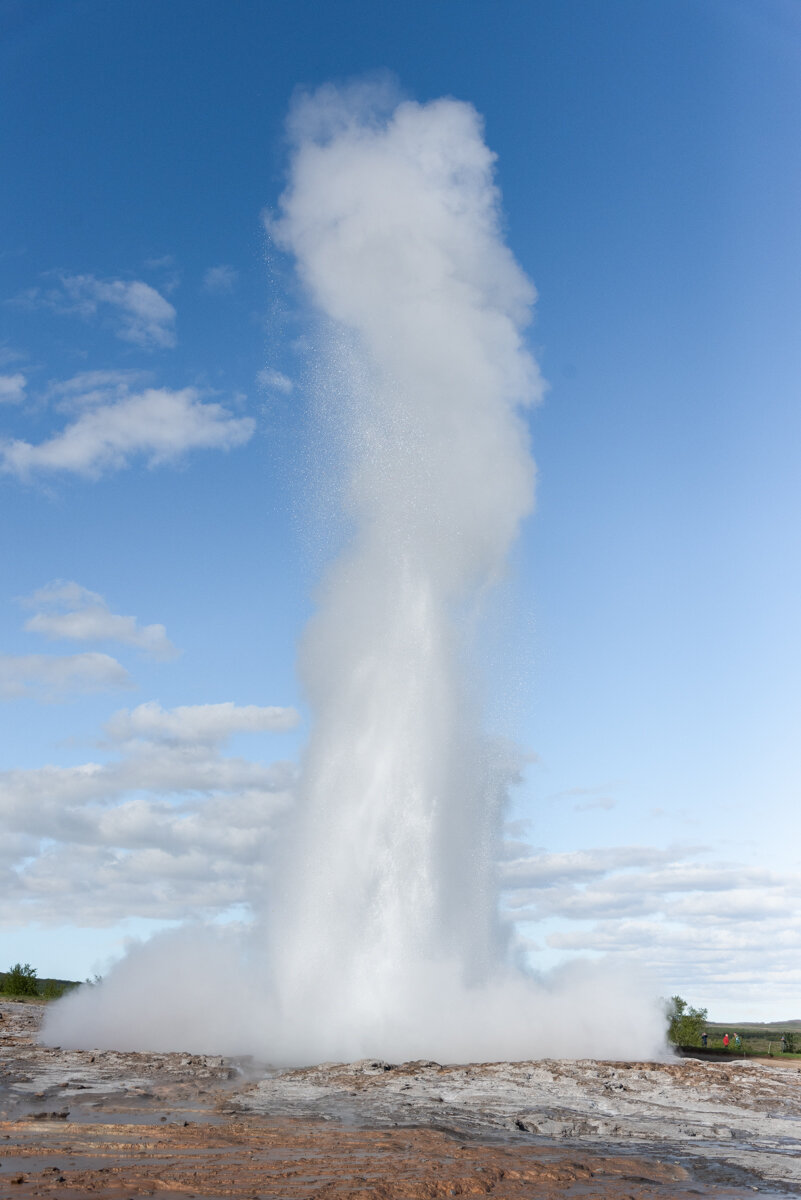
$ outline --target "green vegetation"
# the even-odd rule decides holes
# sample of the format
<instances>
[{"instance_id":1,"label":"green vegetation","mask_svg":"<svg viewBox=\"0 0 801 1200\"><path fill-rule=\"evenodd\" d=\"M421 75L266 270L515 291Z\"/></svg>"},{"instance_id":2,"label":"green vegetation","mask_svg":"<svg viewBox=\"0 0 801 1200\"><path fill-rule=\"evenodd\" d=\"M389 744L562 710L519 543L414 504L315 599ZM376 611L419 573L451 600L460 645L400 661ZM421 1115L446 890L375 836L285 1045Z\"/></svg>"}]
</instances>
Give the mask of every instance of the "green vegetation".
<instances>
[{"instance_id":1,"label":"green vegetation","mask_svg":"<svg viewBox=\"0 0 801 1200\"><path fill-rule=\"evenodd\" d=\"M667 1005L666 1013L668 1021L668 1040L675 1046L700 1047L702 1043L701 1036L705 1029L707 1017L707 1009L695 1009L679 996L675 994Z\"/></svg>"},{"instance_id":2,"label":"green vegetation","mask_svg":"<svg viewBox=\"0 0 801 1200\"><path fill-rule=\"evenodd\" d=\"M50 979L42 981L43 985L40 993L44 999L49 1000L58 999L71 989L72 985L67 981Z\"/></svg>"},{"instance_id":3,"label":"green vegetation","mask_svg":"<svg viewBox=\"0 0 801 1200\"><path fill-rule=\"evenodd\" d=\"M23 964L17 963L4 975L2 982L2 990L4 994L14 996L38 996L39 988L36 969L31 967L28 963Z\"/></svg>"},{"instance_id":4,"label":"green vegetation","mask_svg":"<svg viewBox=\"0 0 801 1200\"><path fill-rule=\"evenodd\" d=\"M728 1033L730 1040L729 1049L740 1055L801 1057L801 1020L790 1020L785 1022L726 1024L715 1022L708 1022L706 1026L708 1037L708 1049L723 1050L723 1035ZM742 1044L741 1048L733 1047L734 1035L739 1035ZM785 1039L783 1049L782 1034Z\"/></svg>"},{"instance_id":5,"label":"green vegetation","mask_svg":"<svg viewBox=\"0 0 801 1200\"><path fill-rule=\"evenodd\" d=\"M73 988L80 985L75 981L48 978L39 980L36 969L28 963L16 963L6 972L0 972L0 995L17 999L35 999L39 998L47 1000L58 999Z\"/></svg>"},{"instance_id":6,"label":"green vegetation","mask_svg":"<svg viewBox=\"0 0 801 1200\"><path fill-rule=\"evenodd\" d=\"M711 1051L725 1052L737 1056L781 1056L801 1058L801 1019L784 1022L728 1024L707 1021L707 1009L695 1009L677 994L666 1003L667 1035L670 1044L686 1048L705 1048ZM724 1045L724 1035L728 1035L728 1044ZM705 1033L708 1040L702 1041Z\"/></svg>"}]
</instances>

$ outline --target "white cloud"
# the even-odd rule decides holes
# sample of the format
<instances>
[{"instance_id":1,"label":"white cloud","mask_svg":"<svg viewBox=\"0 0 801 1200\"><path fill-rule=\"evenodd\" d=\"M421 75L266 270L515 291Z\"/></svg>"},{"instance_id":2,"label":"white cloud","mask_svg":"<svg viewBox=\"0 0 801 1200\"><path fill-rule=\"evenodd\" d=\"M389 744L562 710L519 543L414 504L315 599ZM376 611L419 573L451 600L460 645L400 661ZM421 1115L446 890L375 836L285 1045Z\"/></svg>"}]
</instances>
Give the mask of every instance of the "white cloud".
<instances>
[{"instance_id":1,"label":"white cloud","mask_svg":"<svg viewBox=\"0 0 801 1200\"><path fill-rule=\"evenodd\" d=\"M759 911L745 915L739 904L731 907L724 902L707 915L680 916L658 912L628 919L617 917L582 923L546 935L549 949L569 955L595 953L634 958L645 964L665 982L665 994L679 993L697 1005L709 1007L712 1020L776 1019L778 1006L785 1006L784 1017L795 1016L801 973L796 966L801 948L801 925L798 920L799 886L797 878L777 879L772 890L751 895Z\"/></svg>"},{"instance_id":2,"label":"white cloud","mask_svg":"<svg viewBox=\"0 0 801 1200\"><path fill-rule=\"evenodd\" d=\"M27 288L10 302L26 309L47 308L61 314L78 316L88 321L99 318L107 320L118 338L147 349L172 347L175 343L174 329L176 310L154 287L140 280L101 280L91 274L78 275L59 275L56 286Z\"/></svg>"},{"instance_id":3,"label":"white cloud","mask_svg":"<svg viewBox=\"0 0 801 1200\"><path fill-rule=\"evenodd\" d=\"M165 659L174 657L178 652L167 637L165 628L162 624L140 625L135 617L113 614L102 596L74 582L54 581L22 601L26 606L40 609L24 625L27 631L42 634L52 639L67 639L81 641L100 641L111 640L134 646L156 658Z\"/></svg>"},{"instance_id":4,"label":"white cloud","mask_svg":"<svg viewBox=\"0 0 801 1200\"><path fill-rule=\"evenodd\" d=\"M145 260L144 265L147 270L160 273L160 287L163 292L170 293L174 291L180 286L182 276L174 255L169 254L152 257Z\"/></svg>"},{"instance_id":5,"label":"white cloud","mask_svg":"<svg viewBox=\"0 0 801 1200\"><path fill-rule=\"evenodd\" d=\"M49 766L0 773L0 811L3 827L18 833L67 843L106 844L130 848L130 813L138 813L136 845L141 844L142 814L147 814L147 845L165 846L166 828L194 813L205 812L209 797L239 796L250 815L244 820L248 829L263 807L259 799L283 791L292 783L292 771L285 763L268 766L239 758L221 757L214 746L138 745L125 747L121 757L105 764L90 762L74 767ZM197 839L205 837L200 826L190 821L191 826Z\"/></svg>"},{"instance_id":6,"label":"white cloud","mask_svg":"<svg viewBox=\"0 0 801 1200\"><path fill-rule=\"evenodd\" d=\"M149 388L137 394L127 395L114 402L87 408L59 433L38 444L15 439L0 443L0 470L24 479L38 472L68 472L93 478L128 465L132 459L142 456L150 467L174 461L190 450L201 448L229 449L249 441L256 424L251 418L234 416L220 404L201 401L196 390L191 387L178 391Z\"/></svg>"},{"instance_id":7,"label":"white cloud","mask_svg":"<svg viewBox=\"0 0 801 1200\"><path fill-rule=\"evenodd\" d=\"M234 288L238 279L239 271L228 265L219 265L206 270L203 279L203 287L206 292L216 294L230 293Z\"/></svg>"},{"instance_id":8,"label":"white cloud","mask_svg":"<svg viewBox=\"0 0 801 1200\"><path fill-rule=\"evenodd\" d=\"M0 368L4 368L16 364L25 359L25 355L6 344L0 344ZM16 301L9 301L13 304Z\"/></svg>"},{"instance_id":9,"label":"white cloud","mask_svg":"<svg viewBox=\"0 0 801 1200\"><path fill-rule=\"evenodd\" d=\"M25 396L26 378L24 374L18 372L12 375L8 375L0 374L0 403L19 403L24 400Z\"/></svg>"},{"instance_id":10,"label":"white cloud","mask_svg":"<svg viewBox=\"0 0 801 1200\"><path fill-rule=\"evenodd\" d=\"M582 812L596 810L601 810L608 811L615 807L615 801L611 798L607 797L603 797L598 799L573 805L573 810L577 812Z\"/></svg>"},{"instance_id":11,"label":"white cloud","mask_svg":"<svg viewBox=\"0 0 801 1200\"><path fill-rule=\"evenodd\" d=\"M103 925L132 916L174 920L222 912L234 905L263 903L280 826L291 804L295 770L289 763L265 764L222 754L219 746L232 733L287 729L297 719L293 709L226 703L166 708L153 701L115 714L105 728L115 753L111 761L0 772L0 922L10 924L33 920L61 924L66 909L77 924ZM700 848L624 846L555 854L535 853L501 866L513 917L528 932L539 923L532 955L617 954L636 960L665 980L666 995L678 992L697 1004L718 1005L713 1014L726 1019L757 1013L766 991L786 999L790 1016L800 976L791 966L801 949L800 879L743 865L703 861ZM741 1006L735 1014L730 1007L733 995Z\"/></svg>"},{"instance_id":12,"label":"white cloud","mask_svg":"<svg viewBox=\"0 0 801 1200\"><path fill-rule=\"evenodd\" d=\"M505 890L506 918L522 924L527 933L536 929L539 944L531 948L536 959L546 946L549 955L608 954L635 959L663 980L667 995L679 992L698 1004L715 1006L719 1019L763 1017L784 997L791 1016L797 985L787 968L801 947L801 878L744 864L708 861L703 847L615 847L554 854L540 852L500 866Z\"/></svg>"},{"instance_id":13,"label":"white cloud","mask_svg":"<svg viewBox=\"0 0 801 1200\"><path fill-rule=\"evenodd\" d=\"M165 710L149 704L114 718L121 743L118 757L107 763L88 762L76 767L51 766L0 773L0 819L7 854L0 853L0 870L7 869L0 905L0 921L11 923L34 919L61 923L66 907L75 923L101 925L132 915L172 919L214 912L264 896L269 849L277 823L287 808L295 769L285 762L268 765L219 754L218 743L233 730L285 728L292 709L210 705Z\"/></svg>"},{"instance_id":14,"label":"white cloud","mask_svg":"<svg viewBox=\"0 0 801 1200\"><path fill-rule=\"evenodd\" d=\"M47 399L56 399L59 408L67 411L78 410L127 398L133 386L147 381L150 373L134 369L121 369L119 370L93 370L81 372L64 381L53 381L49 384L45 394Z\"/></svg>"},{"instance_id":15,"label":"white cloud","mask_svg":"<svg viewBox=\"0 0 801 1200\"><path fill-rule=\"evenodd\" d=\"M277 391L287 395L290 394L294 386L292 380L280 371L264 368L257 373L256 379L258 386L268 391Z\"/></svg>"},{"instance_id":16,"label":"white cloud","mask_svg":"<svg viewBox=\"0 0 801 1200\"><path fill-rule=\"evenodd\" d=\"M615 847L563 853L539 853L505 863L502 878L503 886L510 889L535 888L559 882L574 884L601 877L613 871L647 867L668 862L674 862L679 857L687 857L688 849L635 847Z\"/></svg>"},{"instance_id":17,"label":"white cloud","mask_svg":"<svg viewBox=\"0 0 801 1200\"><path fill-rule=\"evenodd\" d=\"M138 739L166 743L195 743L218 744L236 732L281 731L292 728L300 721L297 712L293 708L251 706L237 706L231 702L192 706L180 706L171 710L165 710L156 702L148 702L132 710L122 710L115 714L106 725L106 732L113 741L122 742Z\"/></svg>"},{"instance_id":18,"label":"white cloud","mask_svg":"<svg viewBox=\"0 0 801 1200\"><path fill-rule=\"evenodd\" d=\"M0 698L9 699L25 696L32 696L49 701L61 699L71 693L87 693L132 686L129 675L119 662L107 654L88 652L69 656L23 655L0 655Z\"/></svg>"},{"instance_id":19,"label":"white cloud","mask_svg":"<svg viewBox=\"0 0 801 1200\"><path fill-rule=\"evenodd\" d=\"M168 348L175 345L174 325L177 311L157 290L143 281L101 280L91 275L66 275L61 277L62 295L49 293L51 306L76 313L89 319L102 310L111 313L117 337L145 348Z\"/></svg>"}]
</instances>

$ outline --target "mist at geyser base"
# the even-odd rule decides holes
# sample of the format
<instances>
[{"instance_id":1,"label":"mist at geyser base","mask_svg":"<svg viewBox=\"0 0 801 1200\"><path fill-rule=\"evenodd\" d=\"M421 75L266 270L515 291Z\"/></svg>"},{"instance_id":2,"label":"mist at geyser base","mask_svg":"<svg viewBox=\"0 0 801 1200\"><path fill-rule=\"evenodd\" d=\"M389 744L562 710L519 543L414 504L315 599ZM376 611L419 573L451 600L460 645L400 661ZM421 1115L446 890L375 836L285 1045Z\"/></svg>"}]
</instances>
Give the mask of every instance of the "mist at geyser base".
<instances>
[{"instance_id":1,"label":"mist at geyser base","mask_svg":"<svg viewBox=\"0 0 801 1200\"><path fill-rule=\"evenodd\" d=\"M191 928L160 936L129 953L98 987L82 989L49 1010L44 1038L59 1045L254 1053L278 1064L379 1057L454 1061L582 1055L629 1057L658 1053L662 1040L658 1011L643 985L614 967L577 963L536 981L514 965L514 947L499 918L496 872L503 810L510 778L509 757L482 733L480 708L470 668L470 646L487 591L499 578L521 522L532 509L535 471L522 410L543 392L537 367L521 340L536 294L502 240L491 154L474 108L448 98L424 105L397 101L384 86L361 85L303 96L288 121L292 148L289 182L269 233L292 257L318 319L319 400L336 439L346 543L321 582L317 612L302 640L300 670L314 718L292 812L277 842L270 894L247 933Z\"/></svg>"}]
</instances>

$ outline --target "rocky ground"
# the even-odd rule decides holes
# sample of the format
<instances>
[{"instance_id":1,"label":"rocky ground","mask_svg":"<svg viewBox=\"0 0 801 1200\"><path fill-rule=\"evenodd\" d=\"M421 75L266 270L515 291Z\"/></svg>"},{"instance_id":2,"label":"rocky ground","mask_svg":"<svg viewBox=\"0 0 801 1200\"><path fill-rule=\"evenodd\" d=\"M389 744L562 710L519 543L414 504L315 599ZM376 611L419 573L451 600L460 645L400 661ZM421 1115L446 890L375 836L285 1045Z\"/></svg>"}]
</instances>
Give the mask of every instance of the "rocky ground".
<instances>
[{"instance_id":1,"label":"rocky ground","mask_svg":"<svg viewBox=\"0 0 801 1200\"><path fill-rule=\"evenodd\" d=\"M430 1062L334 1064L277 1072L249 1061L194 1055L65 1051L40 1046L36 1039L42 1008L34 1004L0 1002L0 1197L214 1197L349 1200L417 1200L456 1195L511 1200L569 1197L642 1200L801 1194L801 1073L791 1068L758 1063L549 1061L448 1066Z\"/></svg>"}]
</instances>

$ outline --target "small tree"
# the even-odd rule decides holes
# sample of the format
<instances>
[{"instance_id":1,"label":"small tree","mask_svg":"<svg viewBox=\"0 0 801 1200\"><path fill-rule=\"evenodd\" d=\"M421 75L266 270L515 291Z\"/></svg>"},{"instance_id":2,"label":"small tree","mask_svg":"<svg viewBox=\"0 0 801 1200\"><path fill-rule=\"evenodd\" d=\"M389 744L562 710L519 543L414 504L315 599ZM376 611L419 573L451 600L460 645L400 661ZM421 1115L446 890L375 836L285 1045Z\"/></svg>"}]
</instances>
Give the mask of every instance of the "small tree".
<instances>
[{"instance_id":1,"label":"small tree","mask_svg":"<svg viewBox=\"0 0 801 1200\"><path fill-rule=\"evenodd\" d=\"M796 1053L796 1039L797 1035L792 1032L785 1035L785 1051L789 1053Z\"/></svg>"},{"instance_id":2,"label":"small tree","mask_svg":"<svg viewBox=\"0 0 801 1200\"><path fill-rule=\"evenodd\" d=\"M31 967L28 963L24 964L16 963L5 975L2 989L5 994L19 996L38 995L39 993L36 969Z\"/></svg>"},{"instance_id":3,"label":"small tree","mask_svg":"<svg viewBox=\"0 0 801 1200\"><path fill-rule=\"evenodd\" d=\"M690 1006L679 995L672 997L666 1007L666 1014L668 1021L668 1039L673 1045L684 1046L701 1046L701 1038L707 1018L707 1009L697 1009Z\"/></svg>"}]
</instances>

